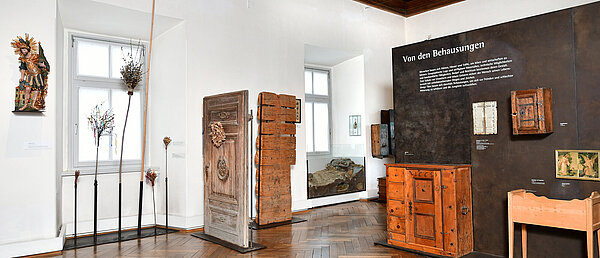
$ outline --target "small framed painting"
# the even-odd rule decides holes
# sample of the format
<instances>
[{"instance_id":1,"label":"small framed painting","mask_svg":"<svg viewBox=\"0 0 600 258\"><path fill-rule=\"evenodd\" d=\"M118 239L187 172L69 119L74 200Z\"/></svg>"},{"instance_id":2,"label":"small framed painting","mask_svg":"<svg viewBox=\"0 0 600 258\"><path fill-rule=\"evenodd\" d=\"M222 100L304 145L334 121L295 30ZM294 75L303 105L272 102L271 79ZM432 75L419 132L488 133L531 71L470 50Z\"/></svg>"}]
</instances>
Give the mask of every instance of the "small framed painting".
<instances>
[{"instance_id":1,"label":"small framed painting","mask_svg":"<svg viewBox=\"0 0 600 258\"><path fill-rule=\"evenodd\" d=\"M599 166L599 162L600 150L556 150L555 153L556 178L600 181Z\"/></svg>"},{"instance_id":2,"label":"small framed painting","mask_svg":"<svg viewBox=\"0 0 600 258\"><path fill-rule=\"evenodd\" d=\"M296 105L295 109L296 113L296 118L295 123L301 123L301 99L296 99Z\"/></svg>"},{"instance_id":3,"label":"small framed painting","mask_svg":"<svg viewBox=\"0 0 600 258\"><path fill-rule=\"evenodd\" d=\"M352 136L360 136L361 134L361 116L359 115L350 115L349 118L349 135Z\"/></svg>"}]
</instances>

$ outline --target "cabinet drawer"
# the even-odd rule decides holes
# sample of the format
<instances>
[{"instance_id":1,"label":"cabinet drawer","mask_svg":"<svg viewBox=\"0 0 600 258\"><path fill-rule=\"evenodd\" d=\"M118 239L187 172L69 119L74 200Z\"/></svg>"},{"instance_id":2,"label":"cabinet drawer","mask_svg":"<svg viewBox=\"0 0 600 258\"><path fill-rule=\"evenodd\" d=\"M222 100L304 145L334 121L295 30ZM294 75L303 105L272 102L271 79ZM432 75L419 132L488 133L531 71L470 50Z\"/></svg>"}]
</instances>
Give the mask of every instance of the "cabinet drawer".
<instances>
[{"instance_id":1,"label":"cabinet drawer","mask_svg":"<svg viewBox=\"0 0 600 258\"><path fill-rule=\"evenodd\" d=\"M388 232L388 239L399 241L406 241L406 235L404 234L396 233L392 232Z\"/></svg>"},{"instance_id":2,"label":"cabinet drawer","mask_svg":"<svg viewBox=\"0 0 600 258\"><path fill-rule=\"evenodd\" d=\"M404 200L403 193L404 195L404 185L403 183L389 182L389 189L387 189L387 194L391 200Z\"/></svg>"},{"instance_id":3,"label":"cabinet drawer","mask_svg":"<svg viewBox=\"0 0 600 258\"><path fill-rule=\"evenodd\" d=\"M405 234L405 226L406 228L405 220L406 219L394 216L388 216L388 228L389 232L392 232Z\"/></svg>"},{"instance_id":4,"label":"cabinet drawer","mask_svg":"<svg viewBox=\"0 0 600 258\"><path fill-rule=\"evenodd\" d=\"M405 211L405 209L404 202L402 201L389 200L387 210L388 208L388 214L392 216L403 217L404 217Z\"/></svg>"},{"instance_id":5,"label":"cabinet drawer","mask_svg":"<svg viewBox=\"0 0 600 258\"><path fill-rule=\"evenodd\" d=\"M389 167L387 173L387 179L388 181L399 182L403 182L404 180L404 168Z\"/></svg>"}]
</instances>

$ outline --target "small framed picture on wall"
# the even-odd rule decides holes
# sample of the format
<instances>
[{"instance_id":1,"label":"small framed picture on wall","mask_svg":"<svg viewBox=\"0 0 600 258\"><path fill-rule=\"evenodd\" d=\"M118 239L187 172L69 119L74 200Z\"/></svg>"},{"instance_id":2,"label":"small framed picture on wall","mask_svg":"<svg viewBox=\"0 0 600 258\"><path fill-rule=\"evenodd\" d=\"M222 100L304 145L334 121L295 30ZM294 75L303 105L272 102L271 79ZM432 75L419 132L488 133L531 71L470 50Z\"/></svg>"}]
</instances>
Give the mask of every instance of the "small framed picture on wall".
<instances>
[{"instance_id":1,"label":"small framed picture on wall","mask_svg":"<svg viewBox=\"0 0 600 258\"><path fill-rule=\"evenodd\" d=\"M352 136L360 136L361 134L361 116L359 115L350 115L349 118L349 135Z\"/></svg>"},{"instance_id":2,"label":"small framed picture on wall","mask_svg":"<svg viewBox=\"0 0 600 258\"><path fill-rule=\"evenodd\" d=\"M295 123L301 123L301 99L296 99L296 105L295 109L296 113L296 118Z\"/></svg>"}]
</instances>

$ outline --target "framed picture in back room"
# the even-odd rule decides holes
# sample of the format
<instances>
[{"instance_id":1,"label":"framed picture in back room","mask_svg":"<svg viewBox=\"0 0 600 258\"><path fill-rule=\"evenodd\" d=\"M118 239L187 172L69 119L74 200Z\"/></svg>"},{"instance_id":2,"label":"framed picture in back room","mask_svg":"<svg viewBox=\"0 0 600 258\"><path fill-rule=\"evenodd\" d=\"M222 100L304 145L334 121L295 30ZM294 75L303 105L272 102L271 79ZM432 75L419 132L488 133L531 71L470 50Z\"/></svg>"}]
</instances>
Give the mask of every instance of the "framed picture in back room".
<instances>
[{"instance_id":1,"label":"framed picture in back room","mask_svg":"<svg viewBox=\"0 0 600 258\"><path fill-rule=\"evenodd\" d=\"M361 134L361 119L360 115L350 115L349 118L349 135L352 136L360 136Z\"/></svg>"}]
</instances>

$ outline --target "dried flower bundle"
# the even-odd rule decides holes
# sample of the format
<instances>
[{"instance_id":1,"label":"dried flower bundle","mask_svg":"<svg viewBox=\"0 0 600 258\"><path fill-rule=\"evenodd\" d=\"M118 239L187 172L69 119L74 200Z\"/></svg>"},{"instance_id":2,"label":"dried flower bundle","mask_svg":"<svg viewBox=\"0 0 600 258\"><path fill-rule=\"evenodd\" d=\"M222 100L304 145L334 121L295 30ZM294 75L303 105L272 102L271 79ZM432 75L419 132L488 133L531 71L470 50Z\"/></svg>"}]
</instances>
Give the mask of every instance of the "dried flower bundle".
<instances>
[{"instance_id":1,"label":"dried flower bundle","mask_svg":"<svg viewBox=\"0 0 600 258\"><path fill-rule=\"evenodd\" d=\"M133 47L131 44L129 53L124 53L123 59L125 63L120 70L122 82L127 86L129 95L132 95L134 90L141 81L143 73L143 57L142 44L138 43L135 55L133 52Z\"/></svg>"},{"instance_id":2,"label":"dried flower bundle","mask_svg":"<svg viewBox=\"0 0 600 258\"><path fill-rule=\"evenodd\" d=\"M150 181L152 186L156 185L155 184L155 181L157 177L157 175L155 171L151 169L148 169L146 172L146 173L145 177Z\"/></svg>"},{"instance_id":3,"label":"dried flower bundle","mask_svg":"<svg viewBox=\"0 0 600 258\"><path fill-rule=\"evenodd\" d=\"M172 141L170 137L165 137L164 136L163 141L165 145L165 148L166 150L168 146L171 142Z\"/></svg>"},{"instance_id":4,"label":"dried flower bundle","mask_svg":"<svg viewBox=\"0 0 600 258\"><path fill-rule=\"evenodd\" d=\"M100 136L104 135L108 135L112 134L112 131L114 127L114 115L111 109L106 110L102 110L102 104L100 104L95 106L92 110L90 115L88 118L88 124L93 131L95 139L96 146L99 146L99 140Z\"/></svg>"}]
</instances>

